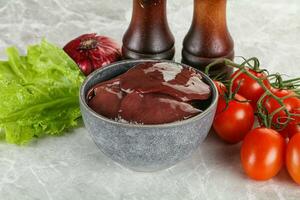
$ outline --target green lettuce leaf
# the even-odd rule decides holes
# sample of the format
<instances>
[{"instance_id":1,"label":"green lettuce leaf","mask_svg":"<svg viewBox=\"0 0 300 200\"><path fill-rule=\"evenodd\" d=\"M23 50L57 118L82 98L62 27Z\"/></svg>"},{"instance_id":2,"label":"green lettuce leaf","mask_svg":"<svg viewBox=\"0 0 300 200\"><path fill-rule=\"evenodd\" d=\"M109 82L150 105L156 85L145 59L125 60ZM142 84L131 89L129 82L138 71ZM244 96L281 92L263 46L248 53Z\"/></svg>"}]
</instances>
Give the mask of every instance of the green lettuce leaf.
<instances>
[{"instance_id":1,"label":"green lettuce leaf","mask_svg":"<svg viewBox=\"0 0 300 200\"><path fill-rule=\"evenodd\" d=\"M6 50L9 61L0 61L0 141L3 137L8 143L21 144L26 144L35 137L41 137L45 135L59 135L68 129L77 125L78 120L81 116L79 106L79 88L84 79L84 76L73 61L63 50L44 40L39 45L29 46L27 52L27 56L21 56L15 47L11 47Z\"/></svg>"}]
</instances>

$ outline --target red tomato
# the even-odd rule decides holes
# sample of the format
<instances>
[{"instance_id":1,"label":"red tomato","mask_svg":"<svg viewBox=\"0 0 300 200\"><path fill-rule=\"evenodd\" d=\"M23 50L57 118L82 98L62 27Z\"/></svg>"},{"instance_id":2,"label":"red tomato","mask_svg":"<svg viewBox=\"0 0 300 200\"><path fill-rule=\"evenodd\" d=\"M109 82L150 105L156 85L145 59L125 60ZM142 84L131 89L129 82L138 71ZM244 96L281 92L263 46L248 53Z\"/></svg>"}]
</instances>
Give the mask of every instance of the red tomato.
<instances>
[{"instance_id":1,"label":"red tomato","mask_svg":"<svg viewBox=\"0 0 300 200\"><path fill-rule=\"evenodd\" d=\"M251 178L257 180L267 180L275 176L280 170L283 164L284 160L285 141L283 137L279 133L274 130L266 128L256 128L248 133L245 138L242 145L241 152L241 160L243 168L247 175Z\"/></svg>"},{"instance_id":2,"label":"red tomato","mask_svg":"<svg viewBox=\"0 0 300 200\"><path fill-rule=\"evenodd\" d=\"M237 143L241 141L245 137L246 133L252 129L254 122L254 114L253 110L251 106L248 102L238 102L241 101L246 101L246 99L240 95L236 95L236 99L240 101L232 100L230 101L227 107L224 97L221 96L218 103L216 116L214 120L213 126L216 133L224 140L229 143Z\"/></svg>"},{"instance_id":3,"label":"red tomato","mask_svg":"<svg viewBox=\"0 0 300 200\"><path fill-rule=\"evenodd\" d=\"M246 99L252 101L250 102L253 108L256 109L256 104L259 99L265 92L265 91L261 85L255 80L250 77L246 74L242 73L234 80L233 85L233 91L237 90L237 89L240 84L240 87L238 91L238 95L239 94L246 98ZM246 68L248 72L249 72L258 78L263 79L263 82L267 88L271 88L270 83L265 73L259 73L251 69L247 68ZM240 71L241 70L237 70L231 77L232 78L236 76Z\"/></svg>"},{"instance_id":4,"label":"red tomato","mask_svg":"<svg viewBox=\"0 0 300 200\"><path fill-rule=\"evenodd\" d=\"M283 100L287 110L292 113L296 113L294 114L300 113L299 109L300 107L300 99L296 97L289 97ZM270 114L276 110L277 109L281 107L281 106L275 99L271 97L268 97L264 100L263 104L266 109L268 112ZM279 122L283 122L282 123L286 122L287 118L287 115L285 111L283 110L274 115L274 116L272 120L273 123L276 124ZM294 95L294 92L289 90L286 90L272 89L273 94L281 98ZM299 117L294 117L294 122L298 122L296 121L299 120Z\"/></svg>"},{"instance_id":5,"label":"red tomato","mask_svg":"<svg viewBox=\"0 0 300 200\"><path fill-rule=\"evenodd\" d=\"M216 86L218 91L220 95L224 95L227 90L226 87L222 82L214 80L213 83L214 81L215 86Z\"/></svg>"},{"instance_id":6,"label":"red tomato","mask_svg":"<svg viewBox=\"0 0 300 200\"><path fill-rule=\"evenodd\" d=\"M290 123L289 123L287 127L284 130L280 131L280 133L283 137L288 138L286 137L291 138L297 133L300 133L300 124L297 124L292 122Z\"/></svg>"},{"instance_id":7,"label":"red tomato","mask_svg":"<svg viewBox=\"0 0 300 200\"><path fill-rule=\"evenodd\" d=\"M288 131L289 129L288 136L290 138L291 138L298 133L300 133L300 124L292 124L288 125Z\"/></svg>"},{"instance_id":8,"label":"red tomato","mask_svg":"<svg viewBox=\"0 0 300 200\"><path fill-rule=\"evenodd\" d=\"M289 95L293 95L294 93L293 91L284 89L279 89L271 87L273 88L270 89L272 93L276 95L278 97L284 97Z\"/></svg>"},{"instance_id":9,"label":"red tomato","mask_svg":"<svg viewBox=\"0 0 300 200\"><path fill-rule=\"evenodd\" d=\"M286 163L287 169L290 175L297 184L300 184L300 134L295 134L288 143L286 153Z\"/></svg>"}]
</instances>

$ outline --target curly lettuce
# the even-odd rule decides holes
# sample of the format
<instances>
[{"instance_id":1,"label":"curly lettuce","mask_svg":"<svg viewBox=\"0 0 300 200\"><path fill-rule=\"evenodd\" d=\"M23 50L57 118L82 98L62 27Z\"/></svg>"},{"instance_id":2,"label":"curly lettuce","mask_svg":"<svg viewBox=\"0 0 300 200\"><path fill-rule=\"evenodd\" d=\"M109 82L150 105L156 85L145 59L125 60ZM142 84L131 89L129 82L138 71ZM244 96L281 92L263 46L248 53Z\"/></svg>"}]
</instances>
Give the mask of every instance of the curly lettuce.
<instances>
[{"instance_id":1,"label":"curly lettuce","mask_svg":"<svg viewBox=\"0 0 300 200\"><path fill-rule=\"evenodd\" d=\"M8 57L8 61L0 61L0 139L5 140L9 143L18 144L26 144L36 137L41 137L47 135L61 135L68 129L74 127L78 124L78 120L81 116L79 106L79 88L84 79L84 76L70 57L60 48L44 40L39 45L29 46L25 57L20 55L16 47L7 48L6 51Z\"/></svg>"}]
</instances>

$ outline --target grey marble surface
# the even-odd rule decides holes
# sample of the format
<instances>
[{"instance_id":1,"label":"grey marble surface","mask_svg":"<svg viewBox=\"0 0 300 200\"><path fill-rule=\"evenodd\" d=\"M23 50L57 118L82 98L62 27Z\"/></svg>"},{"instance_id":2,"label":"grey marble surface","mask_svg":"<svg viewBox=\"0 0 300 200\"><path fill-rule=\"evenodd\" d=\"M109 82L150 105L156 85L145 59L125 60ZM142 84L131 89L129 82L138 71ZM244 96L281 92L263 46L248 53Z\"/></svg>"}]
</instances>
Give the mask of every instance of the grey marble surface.
<instances>
[{"instance_id":1,"label":"grey marble surface","mask_svg":"<svg viewBox=\"0 0 300 200\"><path fill-rule=\"evenodd\" d=\"M192 157L170 169L154 173L139 173L130 171L116 164L104 156L97 148L84 128L79 128L62 137L49 137L33 143L26 147L20 147L0 143L0 200L31 200L35 199L68 200L84 199L89 200L101 199L146 200L172 200L176 199L199 200L207 199L211 200L236 199L256 200L261 199L284 200L300 199L300 188L292 182L285 170L281 171L279 175L267 182L258 182L248 179L244 174L241 168L239 158L239 145L231 146L224 144L212 133ZM16 45L25 52L26 45L38 42L44 36L59 45L63 45L72 38L86 32L96 32L113 37L120 41L130 19L131 11L131 0L84 0L80 1L70 0L0 0L0 57L5 59L4 48L10 45ZM300 6L299 0L228 0L228 22L236 47L236 55L241 55L246 57L255 56L259 57L263 66L272 71L282 72L292 77L300 76ZM180 61L180 52L182 39L189 27L192 13L192 0L169 0L169 19L172 30L175 34L177 51L176 60Z\"/></svg>"}]
</instances>

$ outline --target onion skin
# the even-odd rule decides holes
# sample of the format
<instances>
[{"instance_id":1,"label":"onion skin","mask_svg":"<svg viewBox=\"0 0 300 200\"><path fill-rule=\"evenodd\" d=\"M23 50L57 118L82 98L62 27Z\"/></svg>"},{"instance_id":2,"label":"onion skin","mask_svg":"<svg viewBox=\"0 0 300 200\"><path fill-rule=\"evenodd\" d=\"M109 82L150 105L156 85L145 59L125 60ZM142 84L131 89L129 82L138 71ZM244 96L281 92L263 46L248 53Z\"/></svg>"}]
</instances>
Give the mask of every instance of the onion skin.
<instances>
[{"instance_id":1,"label":"onion skin","mask_svg":"<svg viewBox=\"0 0 300 200\"><path fill-rule=\"evenodd\" d=\"M78 65L80 69L86 76L88 75L97 69L114 62L118 61L122 59L120 48L118 44L110 38L108 37L98 35L95 33L90 34L85 34L78 37L71 41L65 45L64 50Z\"/></svg>"}]
</instances>

